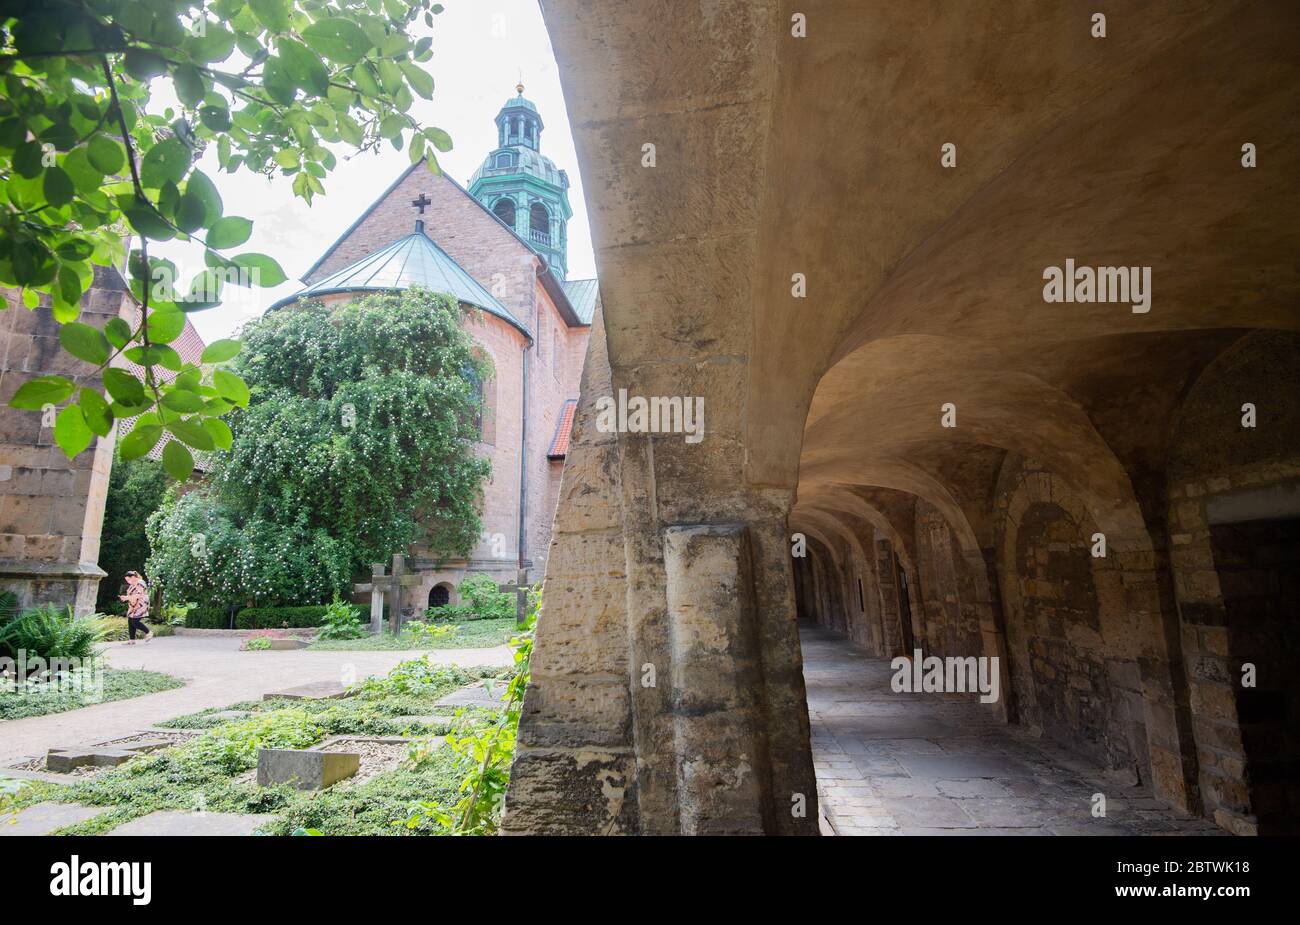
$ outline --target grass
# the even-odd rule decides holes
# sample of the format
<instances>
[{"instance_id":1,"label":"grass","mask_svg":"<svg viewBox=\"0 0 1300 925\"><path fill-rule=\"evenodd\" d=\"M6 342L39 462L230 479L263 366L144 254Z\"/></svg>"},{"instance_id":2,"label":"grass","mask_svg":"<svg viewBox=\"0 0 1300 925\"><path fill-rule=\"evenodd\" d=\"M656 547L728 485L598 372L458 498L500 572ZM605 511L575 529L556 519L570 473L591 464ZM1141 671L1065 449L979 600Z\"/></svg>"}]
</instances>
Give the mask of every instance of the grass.
<instances>
[{"instance_id":1,"label":"grass","mask_svg":"<svg viewBox=\"0 0 1300 925\"><path fill-rule=\"evenodd\" d=\"M391 824L406 819L414 802L432 799L454 803L463 772L456 769L455 757L446 747L429 750L418 763L407 762L353 787L342 783L321 792L303 792L286 786L260 787L247 776L257 763L257 750L266 747L305 748L333 735L443 735L452 724L416 722L411 716L451 712L434 707L436 699L484 677L503 676L509 670L490 667L466 668L433 664L423 657L402 663L385 678L368 678L351 698L316 701L247 701L221 709L247 711L248 717L222 721L214 708L164 722L170 728L202 730L201 734L179 745L132 760L124 765L70 785L45 785L17 797L15 809L47 800L107 807L107 812L62 830L58 834L99 835L127 821L158 810L171 810L274 814L277 818L262 829L265 834L288 835L300 827L319 830L324 835L396 835L433 833ZM480 721L479 713L467 714L459 723Z\"/></svg>"},{"instance_id":2,"label":"grass","mask_svg":"<svg viewBox=\"0 0 1300 925\"><path fill-rule=\"evenodd\" d=\"M395 637L390 632L349 640L317 640L308 647L313 650L356 651L423 651L443 649L482 648L504 645L518 632L515 618L464 621L455 623L456 632L433 639L418 639L407 632Z\"/></svg>"},{"instance_id":3,"label":"grass","mask_svg":"<svg viewBox=\"0 0 1300 925\"><path fill-rule=\"evenodd\" d=\"M0 720L12 720L63 712L98 703L127 699L183 686L183 681L169 675L149 671L106 669L103 674L103 691L74 690L35 694L0 693Z\"/></svg>"}]
</instances>

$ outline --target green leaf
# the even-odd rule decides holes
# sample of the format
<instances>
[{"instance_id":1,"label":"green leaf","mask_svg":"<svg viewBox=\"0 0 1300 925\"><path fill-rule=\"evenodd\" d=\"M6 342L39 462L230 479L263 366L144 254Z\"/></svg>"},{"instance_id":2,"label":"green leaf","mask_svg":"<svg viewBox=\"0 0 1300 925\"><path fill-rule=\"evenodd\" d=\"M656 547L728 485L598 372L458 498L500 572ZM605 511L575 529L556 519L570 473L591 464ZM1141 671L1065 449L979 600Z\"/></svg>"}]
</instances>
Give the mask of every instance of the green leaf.
<instances>
[{"instance_id":1,"label":"green leaf","mask_svg":"<svg viewBox=\"0 0 1300 925\"><path fill-rule=\"evenodd\" d=\"M196 449L203 451L210 451L216 447L212 437L198 419L190 418L167 423L167 429L183 442Z\"/></svg>"},{"instance_id":2,"label":"green leaf","mask_svg":"<svg viewBox=\"0 0 1300 925\"><path fill-rule=\"evenodd\" d=\"M80 391L79 400L80 406L86 423L93 432L99 436L106 437L110 433L114 418L113 414L104 398L96 391L84 388Z\"/></svg>"},{"instance_id":3,"label":"green leaf","mask_svg":"<svg viewBox=\"0 0 1300 925\"><path fill-rule=\"evenodd\" d=\"M439 151L445 153L452 150L453 144L450 135L442 129L434 127L424 129L424 135L434 146Z\"/></svg>"},{"instance_id":4,"label":"green leaf","mask_svg":"<svg viewBox=\"0 0 1300 925\"><path fill-rule=\"evenodd\" d=\"M151 343L166 344L176 339L184 329L186 320L184 314L176 309L167 309L149 313L149 336Z\"/></svg>"},{"instance_id":5,"label":"green leaf","mask_svg":"<svg viewBox=\"0 0 1300 925\"><path fill-rule=\"evenodd\" d=\"M251 235L252 223L249 219L235 216L228 216L220 219L211 226L206 237L206 242L209 247L219 249L224 249L241 245L246 242Z\"/></svg>"},{"instance_id":6,"label":"green leaf","mask_svg":"<svg viewBox=\"0 0 1300 925\"><path fill-rule=\"evenodd\" d=\"M431 99L434 91L434 79L430 74L418 66L408 61L401 61L398 66L413 90L424 99Z\"/></svg>"},{"instance_id":7,"label":"green leaf","mask_svg":"<svg viewBox=\"0 0 1300 925\"><path fill-rule=\"evenodd\" d=\"M105 135L95 135L89 142L87 148L88 159L95 168L108 175L114 175L124 168L126 162L124 150L120 143Z\"/></svg>"},{"instance_id":8,"label":"green leaf","mask_svg":"<svg viewBox=\"0 0 1300 925\"><path fill-rule=\"evenodd\" d=\"M258 253L247 253L234 256L233 261L237 266L249 270L252 284L260 287L267 288L277 286L286 281L287 277L283 270L277 261L266 255Z\"/></svg>"},{"instance_id":9,"label":"green leaf","mask_svg":"<svg viewBox=\"0 0 1300 925\"><path fill-rule=\"evenodd\" d=\"M110 367L104 371L103 380L106 390L113 399L125 405L134 406L142 404L145 400L144 385L131 373L125 370L114 367Z\"/></svg>"},{"instance_id":10,"label":"green leaf","mask_svg":"<svg viewBox=\"0 0 1300 925\"><path fill-rule=\"evenodd\" d=\"M286 32L290 29L289 4L281 0L250 0L249 5L257 20L264 26L274 32Z\"/></svg>"},{"instance_id":11,"label":"green leaf","mask_svg":"<svg viewBox=\"0 0 1300 925\"><path fill-rule=\"evenodd\" d=\"M329 87L329 72L318 55L305 46L287 37L281 37L276 43L286 71L296 85L314 96L325 96Z\"/></svg>"},{"instance_id":12,"label":"green leaf","mask_svg":"<svg viewBox=\"0 0 1300 925\"><path fill-rule=\"evenodd\" d=\"M219 193L213 181L200 170L196 169L191 173L186 185L186 196L196 196L204 205L204 216L202 227L206 228L210 227L221 217L223 210L223 204Z\"/></svg>"},{"instance_id":13,"label":"green leaf","mask_svg":"<svg viewBox=\"0 0 1300 925\"><path fill-rule=\"evenodd\" d=\"M205 93L205 85L201 74L197 68L192 65L182 65L174 69L173 80L178 100L186 107L192 109L199 103Z\"/></svg>"},{"instance_id":14,"label":"green leaf","mask_svg":"<svg viewBox=\"0 0 1300 925\"><path fill-rule=\"evenodd\" d=\"M62 376L43 376L32 379L21 385L8 403L13 408L27 410L40 410L48 404L57 405L71 396L75 387L72 382Z\"/></svg>"},{"instance_id":15,"label":"green leaf","mask_svg":"<svg viewBox=\"0 0 1300 925\"><path fill-rule=\"evenodd\" d=\"M104 334L95 328L79 322L72 322L61 326L59 330L59 340L65 350L77 358L96 365L100 365L107 361L111 352L111 347Z\"/></svg>"},{"instance_id":16,"label":"green leaf","mask_svg":"<svg viewBox=\"0 0 1300 925\"><path fill-rule=\"evenodd\" d=\"M202 353L200 362L204 364L212 364L221 363L234 358L243 347L240 341L232 339L221 339L214 342L206 347Z\"/></svg>"},{"instance_id":17,"label":"green leaf","mask_svg":"<svg viewBox=\"0 0 1300 925\"><path fill-rule=\"evenodd\" d=\"M134 205L129 206L123 210L133 228L142 235L153 240L163 241L175 238L175 230L149 205L137 199Z\"/></svg>"},{"instance_id":18,"label":"green leaf","mask_svg":"<svg viewBox=\"0 0 1300 925\"><path fill-rule=\"evenodd\" d=\"M142 159L140 172L142 184L147 188L161 188L166 182L179 183L192 163L192 153L189 147L177 138L172 137L155 144Z\"/></svg>"},{"instance_id":19,"label":"green leaf","mask_svg":"<svg viewBox=\"0 0 1300 925\"><path fill-rule=\"evenodd\" d=\"M162 455L162 460L164 468L171 477L177 481L182 482L188 480L194 468L194 460L189 450L180 442L174 440L168 442L164 448Z\"/></svg>"},{"instance_id":20,"label":"green leaf","mask_svg":"<svg viewBox=\"0 0 1300 925\"><path fill-rule=\"evenodd\" d=\"M340 18L327 18L316 22L302 31L302 35L311 49L337 63L344 65L352 64L361 59L372 46L372 42L358 26L349 20Z\"/></svg>"},{"instance_id":21,"label":"green leaf","mask_svg":"<svg viewBox=\"0 0 1300 925\"><path fill-rule=\"evenodd\" d=\"M13 169L22 176L28 178L36 178L43 169L42 157L43 153L41 144L35 140L22 143L15 151L12 158Z\"/></svg>"},{"instance_id":22,"label":"green leaf","mask_svg":"<svg viewBox=\"0 0 1300 925\"><path fill-rule=\"evenodd\" d=\"M202 425L212 438L216 448L223 450L229 450L233 444L233 435L229 426L223 421L217 418L206 418L202 421Z\"/></svg>"},{"instance_id":23,"label":"green leaf","mask_svg":"<svg viewBox=\"0 0 1300 925\"><path fill-rule=\"evenodd\" d=\"M124 55L123 65L129 75L142 82L146 82L152 78L166 72L167 68L166 60L158 53L137 48L133 48Z\"/></svg>"},{"instance_id":24,"label":"green leaf","mask_svg":"<svg viewBox=\"0 0 1300 925\"><path fill-rule=\"evenodd\" d=\"M193 38L188 41L191 54L196 61L207 64L220 62L228 58L235 48L235 35L221 24L208 20L205 25L204 34Z\"/></svg>"},{"instance_id":25,"label":"green leaf","mask_svg":"<svg viewBox=\"0 0 1300 925\"><path fill-rule=\"evenodd\" d=\"M162 435L162 427L157 425L144 425L138 423L122 441L119 448L119 454L123 460L130 460L142 457L151 451Z\"/></svg>"},{"instance_id":26,"label":"green leaf","mask_svg":"<svg viewBox=\"0 0 1300 925\"><path fill-rule=\"evenodd\" d=\"M169 370L178 371L182 368L183 363L178 353L171 347L161 344L151 343L148 347L140 346L127 349L124 353L127 359L141 366L147 366L159 365Z\"/></svg>"},{"instance_id":27,"label":"green leaf","mask_svg":"<svg viewBox=\"0 0 1300 925\"><path fill-rule=\"evenodd\" d=\"M213 382L220 395L241 407L247 407L250 398L248 387L239 376L222 369L217 369L214 373Z\"/></svg>"},{"instance_id":28,"label":"green leaf","mask_svg":"<svg viewBox=\"0 0 1300 925\"><path fill-rule=\"evenodd\" d=\"M54 165L46 169L44 174L43 187L46 199L49 204L57 207L65 205L73 200L75 189L72 179L62 167Z\"/></svg>"},{"instance_id":29,"label":"green leaf","mask_svg":"<svg viewBox=\"0 0 1300 925\"><path fill-rule=\"evenodd\" d=\"M170 391L164 395L161 401L162 406L170 410L182 413L192 413L202 411L205 405L201 397L194 392L180 389Z\"/></svg>"},{"instance_id":30,"label":"green leaf","mask_svg":"<svg viewBox=\"0 0 1300 925\"><path fill-rule=\"evenodd\" d=\"M131 340L131 329L125 320L118 316L109 320L105 327L105 336L114 348L122 349Z\"/></svg>"},{"instance_id":31,"label":"green leaf","mask_svg":"<svg viewBox=\"0 0 1300 925\"><path fill-rule=\"evenodd\" d=\"M64 408L57 416L54 429L54 437L56 442L63 450L68 458L72 459L87 448L94 439L94 434L88 425L81 408L74 404Z\"/></svg>"}]
</instances>

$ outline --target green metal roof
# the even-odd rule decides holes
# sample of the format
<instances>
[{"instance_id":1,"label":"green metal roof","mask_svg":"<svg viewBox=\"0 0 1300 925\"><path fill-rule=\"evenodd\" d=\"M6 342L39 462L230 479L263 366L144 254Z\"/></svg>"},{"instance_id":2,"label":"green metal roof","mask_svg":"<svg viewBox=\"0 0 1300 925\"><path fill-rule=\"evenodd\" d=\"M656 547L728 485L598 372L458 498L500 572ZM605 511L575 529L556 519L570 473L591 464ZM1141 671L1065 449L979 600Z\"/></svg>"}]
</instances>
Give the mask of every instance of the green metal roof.
<instances>
[{"instance_id":1,"label":"green metal roof","mask_svg":"<svg viewBox=\"0 0 1300 925\"><path fill-rule=\"evenodd\" d=\"M598 279L593 279L568 280L563 282L563 289L579 320L586 325L591 325L599 295L599 288Z\"/></svg>"},{"instance_id":2,"label":"green metal roof","mask_svg":"<svg viewBox=\"0 0 1300 925\"><path fill-rule=\"evenodd\" d=\"M401 290L417 286L439 293L449 294L461 302L476 306L506 321L531 338L531 333L523 323L420 229L370 254L271 306L271 311L301 298L311 298L334 293Z\"/></svg>"}]
</instances>

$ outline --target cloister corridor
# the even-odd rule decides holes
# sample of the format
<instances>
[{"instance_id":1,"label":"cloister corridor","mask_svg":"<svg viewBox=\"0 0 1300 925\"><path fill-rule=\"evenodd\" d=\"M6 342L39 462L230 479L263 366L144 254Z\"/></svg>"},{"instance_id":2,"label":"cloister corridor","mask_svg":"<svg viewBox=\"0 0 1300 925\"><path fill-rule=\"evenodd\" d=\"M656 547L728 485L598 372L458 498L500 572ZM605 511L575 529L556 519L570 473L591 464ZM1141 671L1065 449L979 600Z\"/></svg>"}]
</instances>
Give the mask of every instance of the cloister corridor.
<instances>
[{"instance_id":1,"label":"cloister corridor","mask_svg":"<svg viewBox=\"0 0 1300 925\"><path fill-rule=\"evenodd\" d=\"M1053 835L1226 834L1209 821L1180 813L1153 799L1148 789L1111 780L1100 769L996 719L974 694L896 693L890 689L890 660L873 656L838 632L802 620L800 633L823 832L841 835ZM1105 818L1092 816L1093 794L1106 796Z\"/></svg>"}]
</instances>

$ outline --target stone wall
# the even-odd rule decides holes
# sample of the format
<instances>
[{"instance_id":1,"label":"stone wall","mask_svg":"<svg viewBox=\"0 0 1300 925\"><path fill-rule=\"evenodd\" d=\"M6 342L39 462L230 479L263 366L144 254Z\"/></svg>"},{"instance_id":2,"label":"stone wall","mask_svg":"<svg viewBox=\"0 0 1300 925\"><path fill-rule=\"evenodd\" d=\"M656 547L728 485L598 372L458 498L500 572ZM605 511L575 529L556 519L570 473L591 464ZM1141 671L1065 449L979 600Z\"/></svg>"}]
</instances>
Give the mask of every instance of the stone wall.
<instances>
[{"instance_id":1,"label":"stone wall","mask_svg":"<svg viewBox=\"0 0 1300 925\"><path fill-rule=\"evenodd\" d=\"M7 402L24 382L44 374L74 377L82 387L101 388L93 367L63 352L58 339L58 328L45 299L35 311L24 308L19 292L3 290L8 309L0 313L0 586L16 592L23 607L41 603L71 604L82 615L94 612L98 583L104 573L98 566L100 535L115 437L95 438L90 447L69 461L53 439L53 413L15 410ZM122 312L126 296L123 279L112 269L96 268L93 285L83 296L81 321L99 328Z\"/></svg>"}]
</instances>

